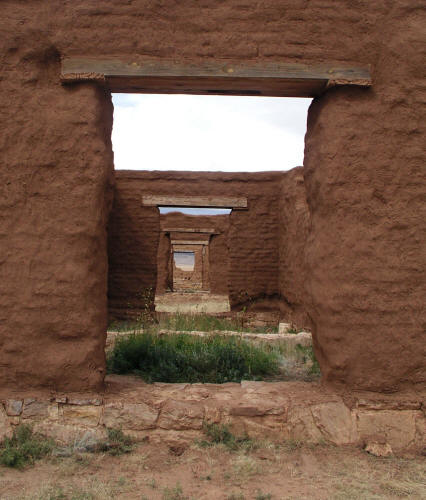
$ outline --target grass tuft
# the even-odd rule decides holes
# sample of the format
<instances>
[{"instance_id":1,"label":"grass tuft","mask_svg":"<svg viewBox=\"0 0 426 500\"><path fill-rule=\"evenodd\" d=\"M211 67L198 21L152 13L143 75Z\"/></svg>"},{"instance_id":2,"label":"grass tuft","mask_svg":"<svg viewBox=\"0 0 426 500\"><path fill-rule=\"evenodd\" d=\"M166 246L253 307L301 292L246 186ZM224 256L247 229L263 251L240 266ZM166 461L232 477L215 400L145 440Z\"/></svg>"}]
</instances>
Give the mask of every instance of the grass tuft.
<instances>
[{"instance_id":1,"label":"grass tuft","mask_svg":"<svg viewBox=\"0 0 426 500\"><path fill-rule=\"evenodd\" d=\"M106 440L101 441L97 442L92 452L106 452L114 456L118 456L129 453L134 449L133 439L129 436L123 433L124 432L120 429L107 428L108 435Z\"/></svg>"},{"instance_id":2,"label":"grass tuft","mask_svg":"<svg viewBox=\"0 0 426 500\"><path fill-rule=\"evenodd\" d=\"M4 466L21 469L28 465L32 465L35 461L44 457L53 451L54 445L54 441L34 432L30 425L21 424L14 431L12 438L5 438L4 442L0 445L0 464Z\"/></svg>"},{"instance_id":3,"label":"grass tuft","mask_svg":"<svg viewBox=\"0 0 426 500\"><path fill-rule=\"evenodd\" d=\"M262 380L263 377L273 375L279 372L278 353L266 351L237 337L226 337L218 335L213 335L206 337L198 337L184 334L178 335L158 335L150 333L142 333L119 338L108 358L108 372L119 374L134 373L140 376L147 382L166 382L170 383L189 382L214 383L237 382L244 380Z\"/></svg>"},{"instance_id":4,"label":"grass tuft","mask_svg":"<svg viewBox=\"0 0 426 500\"><path fill-rule=\"evenodd\" d=\"M207 440L201 441L200 445L204 447L216 445L223 445L230 450L234 451L243 449L244 450L253 450L256 446L255 442L247 435L237 436L232 433L227 425L223 424L209 423L203 423L203 431L207 438Z\"/></svg>"}]
</instances>

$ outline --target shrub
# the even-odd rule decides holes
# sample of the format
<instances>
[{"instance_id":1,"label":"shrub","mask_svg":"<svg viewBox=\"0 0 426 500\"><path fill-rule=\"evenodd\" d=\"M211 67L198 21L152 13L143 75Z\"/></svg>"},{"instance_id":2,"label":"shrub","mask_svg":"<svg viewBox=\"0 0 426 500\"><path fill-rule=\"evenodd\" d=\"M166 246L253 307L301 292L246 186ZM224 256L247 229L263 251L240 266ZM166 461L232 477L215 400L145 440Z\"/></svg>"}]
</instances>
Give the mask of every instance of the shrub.
<instances>
[{"instance_id":1,"label":"shrub","mask_svg":"<svg viewBox=\"0 0 426 500\"><path fill-rule=\"evenodd\" d=\"M300 344L296 344L296 350L302 357L303 364L310 360L311 366L308 372L309 375L320 375L320 369L319 364L317 360L312 346L303 346Z\"/></svg>"},{"instance_id":2,"label":"shrub","mask_svg":"<svg viewBox=\"0 0 426 500\"><path fill-rule=\"evenodd\" d=\"M23 468L29 464L33 464L35 460L43 458L52 451L54 444L52 440L33 432L32 428L28 425L19 425L16 429L13 434L12 438L6 438L0 447L0 464L8 467Z\"/></svg>"},{"instance_id":3,"label":"shrub","mask_svg":"<svg viewBox=\"0 0 426 500\"><path fill-rule=\"evenodd\" d=\"M233 451L238 450L242 448L247 450L255 448L255 443L246 435L240 437L233 434L227 425L211 423L203 423L203 431L208 440L206 441L201 441L200 446L212 446L216 444L221 444Z\"/></svg>"},{"instance_id":4,"label":"shrub","mask_svg":"<svg viewBox=\"0 0 426 500\"><path fill-rule=\"evenodd\" d=\"M110 372L119 374L134 373L139 375L148 382L194 382L210 383L239 382L244 379L249 380L258 380L267 375L275 374L279 371L278 355L273 352L268 352L237 337L227 337L216 335L205 337L198 337L184 334L159 336L151 333L144 333L127 336L118 339L108 359L108 368Z\"/></svg>"},{"instance_id":5,"label":"shrub","mask_svg":"<svg viewBox=\"0 0 426 500\"><path fill-rule=\"evenodd\" d=\"M133 439L129 436L124 434L122 430L118 429L108 428L107 431L108 435L106 440L98 441L91 451L96 452L106 452L114 456L117 456L129 453L133 450Z\"/></svg>"}]
</instances>

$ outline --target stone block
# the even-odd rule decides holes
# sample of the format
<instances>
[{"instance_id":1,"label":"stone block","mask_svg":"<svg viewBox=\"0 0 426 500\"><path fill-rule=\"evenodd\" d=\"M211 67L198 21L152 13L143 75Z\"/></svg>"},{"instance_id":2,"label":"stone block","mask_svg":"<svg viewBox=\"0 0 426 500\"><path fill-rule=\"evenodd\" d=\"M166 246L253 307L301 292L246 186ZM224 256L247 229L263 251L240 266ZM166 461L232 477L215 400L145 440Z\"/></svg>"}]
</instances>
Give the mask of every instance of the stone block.
<instances>
[{"instance_id":1,"label":"stone block","mask_svg":"<svg viewBox=\"0 0 426 500\"><path fill-rule=\"evenodd\" d=\"M289 409L286 428L286 437L289 438L315 443L320 442L324 437L316 425L310 409L309 407L296 407L298 406Z\"/></svg>"},{"instance_id":2,"label":"stone block","mask_svg":"<svg viewBox=\"0 0 426 500\"><path fill-rule=\"evenodd\" d=\"M13 433L11 425L4 409L2 405L0 405L0 442L1 442L7 437L11 437Z\"/></svg>"},{"instance_id":3,"label":"stone block","mask_svg":"<svg viewBox=\"0 0 426 500\"><path fill-rule=\"evenodd\" d=\"M377 411L357 409L357 425L360 438L365 442L375 441L378 435L380 438L380 442L386 442L396 451L408 448L415 443L416 431L416 420L421 415L421 411L411 410L389 410Z\"/></svg>"},{"instance_id":4,"label":"stone block","mask_svg":"<svg viewBox=\"0 0 426 500\"><path fill-rule=\"evenodd\" d=\"M358 438L355 416L346 406L343 402L330 402L316 405L311 408L312 414L316 425L325 439L337 445L343 445L357 442Z\"/></svg>"},{"instance_id":5,"label":"stone block","mask_svg":"<svg viewBox=\"0 0 426 500\"><path fill-rule=\"evenodd\" d=\"M102 407L89 405L80 406L76 405L62 405L62 418L64 423L67 424L91 427L95 427L99 424L101 416Z\"/></svg>"},{"instance_id":6,"label":"stone block","mask_svg":"<svg viewBox=\"0 0 426 500\"><path fill-rule=\"evenodd\" d=\"M145 403L141 402L136 404L132 403L116 403L113 402L105 404L102 423L107 427L113 428L120 427L124 430L131 430L138 431L155 428L159 412L157 409L151 407Z\"/></svg>"},{"instance_id":7,"label":"stone block","mask_svg":"<svg viewBox=\"0 0 426 500\"><path fill-rule=\"evenodd\" d=\"M18 416L21 414L23 407L23 401L21 400L13 400L9 399L11 400L6 400L6 402L5 406L7 415L12 416Z\"/></svg>"},{"instance_id":8,"label":"stone block","mask_svg":"<svg viewBox=\"0 0 426 500\"><path fill-rule=\"evenodd\" d=\"M188 402L176 401L168 401L163 407L160 414L158 422L158 427L165 429L173 429L177 430L192 429L201 429L202 427L204 415L204 408L200 405Z\"/></svg>"},{"instance_id":9,"label":"stone block","mask_svg":"<svg viewBox=\"0 0 426 500\"><path fill-rule=\"evenodd\" d=\"M291 324L289 323L279 323L278 333L280 334L284 334L288 332L291 328Z\"/></svg>"},{"instance_id":10,"label":"stone block","mask_svg":"<svg viewBox=\"0 0 426 500\"><path fill-rule=\"evenodd\" d=\"M36 420L48 418L49 414L49 402L45 401L37 400L33 398L26 398L23 402L22 418L27 419L34 419Z\"/></svg>"}]
</instances>

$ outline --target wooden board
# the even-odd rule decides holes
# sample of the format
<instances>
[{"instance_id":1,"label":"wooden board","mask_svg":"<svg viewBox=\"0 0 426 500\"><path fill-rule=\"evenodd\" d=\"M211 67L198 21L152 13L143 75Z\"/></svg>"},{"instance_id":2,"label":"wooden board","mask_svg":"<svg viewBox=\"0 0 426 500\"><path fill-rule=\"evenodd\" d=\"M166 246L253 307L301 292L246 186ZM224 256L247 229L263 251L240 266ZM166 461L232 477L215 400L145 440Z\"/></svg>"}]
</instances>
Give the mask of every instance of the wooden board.
<instances>
[{"instance_id":1,"label":"wooden board","mask_svg":"<svg viewBox=\"0 0 426 500\"><path fill-rule=\"evenodd\" d=\"M162 229L162 232L171 233L196 233L215 234L219 234L215 229L211 228L179 228L173 227L171 228L166 228Z\"/></svg>"},{"instance_id":2,"label":"wooden board","mask_svg":"<svg viewBox=\"0 0 426 500\"><path fill-rule=\"evenodd\" d=\"M171 244L174 245L209 245L209 241L207 240L198 240L200 241L194 240L171 240Z\"/></svg>"},{"instance_id":3,"label":"wooden board","mask_svg":"<svg viewBox=\"0 0 426 500\"><path fill-rule=\"evenodd\" d=\"M183 196L161 195L150 195L142 195L142 204L146 206L188 207L209 208L241 208L239 209L247 208L247 198L243 197L228 197L206 196Z\"/></svg>"},{"instance_id":4,"label":"wooden board","mask_svg":"<svg viewBox=\"0 0 426 500\"><path fill-rule=\"evenodd\" d=\"M213 62L198 64L181 64L171 61L125 61L118 59L94 59L78 57L62 59L61 81L66 84L90 80L105 83L112 92L151 93L170 93L285 96L290 97L315 97L331 86L340 85L355 85L365 87L371 86L371 79L369 67L335 64L258 63L233 64L229 62Z\"/></svg>"}]
</instances>

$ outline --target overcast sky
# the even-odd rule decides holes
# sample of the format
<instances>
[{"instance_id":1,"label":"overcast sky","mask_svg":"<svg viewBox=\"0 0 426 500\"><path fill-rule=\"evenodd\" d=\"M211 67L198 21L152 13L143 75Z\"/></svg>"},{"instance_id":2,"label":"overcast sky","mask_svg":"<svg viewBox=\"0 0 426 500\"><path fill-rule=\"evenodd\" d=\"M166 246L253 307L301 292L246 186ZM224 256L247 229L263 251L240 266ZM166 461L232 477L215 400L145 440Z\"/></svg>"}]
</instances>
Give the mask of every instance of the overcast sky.
<instances>
[{"instance_id":1,"label":"overcast sky","mask_svg":"<svg viewBox=\"0 0 426 500\"><path fill-rule=\"evenodd\" d=\"M114 118L112 137L115 169L162 170L238 171L286 170L303 164L304 137L306 129L307 112L311 99L253 97L139 94L113 94Z\"/></svg>"}]
</instances>

